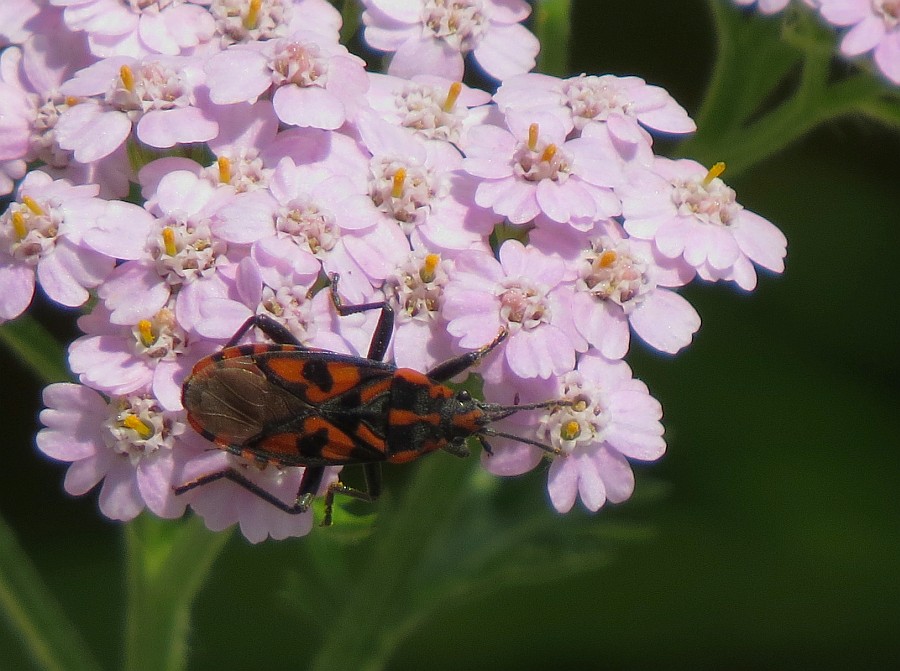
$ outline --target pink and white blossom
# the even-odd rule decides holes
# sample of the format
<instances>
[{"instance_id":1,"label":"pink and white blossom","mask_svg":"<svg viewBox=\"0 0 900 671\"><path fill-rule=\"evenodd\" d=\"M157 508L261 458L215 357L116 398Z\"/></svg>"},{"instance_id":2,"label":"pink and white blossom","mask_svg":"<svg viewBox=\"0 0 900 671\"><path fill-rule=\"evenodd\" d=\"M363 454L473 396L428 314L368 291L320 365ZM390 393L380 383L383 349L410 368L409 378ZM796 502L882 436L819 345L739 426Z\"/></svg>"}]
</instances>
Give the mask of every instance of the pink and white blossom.
<instances>
[{"instance_id":1,"label":"pink and white blossom","mask_svg":"<svg viewBox=\"0 0 900 671\"><path fill-rule=\"evenodd\" d=\"M459 339L459 346L465 349L475 349L492 341L502 329L507 329L509 336L481 371L486 380L495 381L510 373L516 377L527 378L560 375L574 368L576 349L582 351L587 347L573 326L571 309L572 287L564 284L568 273L565 263L560 258L545 255L537 248L527 247L514 240L509 240L499 250L499 261L490 254L475 251L459 256L444 292L443 316L448 320L447 331Z\"/></svg>"},{"instance_id":2,"label":"pink and white blossom","mask_svg":"<svg viewBox=\"0 0 900 671\"><path fill-rule=\"evenodd\" d=\"M83 31L87 33L91 51L99 57L126 56L137 58L151 54L179 55L207 41L213 36L215 26L213 18L204 6L209 0L186 0L182 2L169 2L165 0L157 0L146 2L122 2L118 0L50 0L53 5L65 8L64 17L66 24L72 32Z\"/></svg>"},{"instance_id":3,"label":"pink and white blossom","mask_svg":"<svg viewBox=\"0 0 900 671\"><path fill-rule=\"evenodd\" d=\"M199 105L205 101L200 86L203 82L203 71L198 60L189 58L154 56L140 60L130 57L118 56L109 58L81 70L59 88L62 94L79 98L78 104L70 105L60 116L56 125L56 136L61 148L72 150L78 162L89 163L109 155L124 143L134 128L137 139L151 147L168 148L180 143L202 142L213 139L218 134L218 126Z\"/></svg>"},{"instance_id":4,"label":"pink and white blossom","mask_svg":"<svg viewBox=\"0 0 900 671\"><path fill-rule=\"evenodd\" d=\"M139 394L106 400L96 391L81 385L63 383L49 385L44 391L45 408L39 416L44 428L37 433L37 447L50 458L70 463L65 479L65 490L72 495L83 495L101 483L99 506L104 515L111 519L129 521L147 508L160 517L173 518L182 516L187 501L178 499L173 493L174 453L200 438L186 431L186 427L176 414L162 410L153 398Z\"/></svg>"},{"instance_id":5,"label":"pink and white blossom","mask_svg":"<svg viewBox=\"0 0 900 671\"><path fill-rule=\"evenodd\" d=\"M471 53L476 63L490 76L500 80L533 69L540 46L534 35L521 25L531 12L530 5L521 0L368 0L362 0L366 8L363 14L364 38L370 46L381 51L394 52L388 71L390 75L407 78L422 74L432 74L454 81L462 80L465 56Z\"/></svg>"},{"instance_id":6,"label":"pink and white blossom","mask_svg":"<svg viewBox=\"0 0 900 671\"><path fill-rule=\"evenodd\" d=\"M27 174L17 190L17 198L0 217L0 321L11 319L22 313L31 303L37 281L50 299L64 306L75 307L84 304L89 298L88 290L97 287L113 270L115 259L91 248L85 241L85 237L105 211L106 202L96 197L100 189L95 185L74 186L64 180L55 180L43 171L33 171Z\"/></svg>"},{"instance_id":7,"label":"pink and white blossom","mask_svg":"<svg viewBox=\"0 0 900 671\"><path fill-rule=\"evenodd\" d=\"M313 32L301 31L288 38L233 46L211 57L205 65L211 101L223 105L244 102L254 102L262 95L270 92L275 114L285 124L334 130L353 118L364 103L364 96L368 83L363 61L349 53L345 47L334 40Z\"/></svg>"},{"instance_id":8,"label":"pink and white blossom","mask_svg":"<svg viewBox=\"0 0 900 671\"><path fill-rule=\"evenodd\" d=\"M756 286L757 278L754 263L777 273L783 272L786 252L786 239L779 229L758 215L745 209L737 202L734 190L727 186L718 175L724 170L724 164L718 164L709 171L698 163L687 159L677 161L658 157L654 163L654 173L646 172L634 177L621 190L626 231L634 238L652 241L655 248L664 258L675 260L681 259L695 269L700 277L709 281L724 280L735 281L742 289L751 290Z\"/></svg>"},{"instance_id":9,"label":"pink and white blossom","mask_svg":"<svg viewBox=\"0 0 900 671\"><path fill-rule=\"evenodd\" d=\"M513 224L527 223L542 214L554 221L574 225L620 214L620 201L612 189L622 181L622 160L600 141L592 138L565 139L571 128L551 112L522 113L510 112L506 117L508 129L485 124L471 129L463 169L480 180L475 192L475 203L506 217Z\"/></svg>"},{"instance_id":10,"label":"pink and white blossom","mask_svg":"<svg viewBox=\"0 0 900 671\"><path fill-rule=\"evenodd\" d=\"M847 56L855 56L872 51L874 61L883 74L895 84L900 84L900 9L896 0L819 0L819 8L822 15L827 21L837 26L850 28L841 41L841 52Z\"/></svg>"}]
</instances>

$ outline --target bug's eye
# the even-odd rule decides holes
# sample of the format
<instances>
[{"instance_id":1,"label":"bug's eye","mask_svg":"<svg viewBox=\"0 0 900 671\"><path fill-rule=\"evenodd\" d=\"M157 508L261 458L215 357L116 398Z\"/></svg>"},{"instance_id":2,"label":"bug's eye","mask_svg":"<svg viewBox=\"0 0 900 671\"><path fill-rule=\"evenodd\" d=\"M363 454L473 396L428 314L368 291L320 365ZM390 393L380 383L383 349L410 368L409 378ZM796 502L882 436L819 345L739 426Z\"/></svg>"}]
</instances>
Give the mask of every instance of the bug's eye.
<instances>
[{"instance_id":1,"label":"bug's eye","mask_svg":"<svg viewBox=\"0 0 900 671\"><path fill-rule=\"evenodd\" d=\"M471 396L469 392L465 390L460 390L456 395L456 400L461 403L467 403L471 401Z\"/></svg>"}]
</instances>

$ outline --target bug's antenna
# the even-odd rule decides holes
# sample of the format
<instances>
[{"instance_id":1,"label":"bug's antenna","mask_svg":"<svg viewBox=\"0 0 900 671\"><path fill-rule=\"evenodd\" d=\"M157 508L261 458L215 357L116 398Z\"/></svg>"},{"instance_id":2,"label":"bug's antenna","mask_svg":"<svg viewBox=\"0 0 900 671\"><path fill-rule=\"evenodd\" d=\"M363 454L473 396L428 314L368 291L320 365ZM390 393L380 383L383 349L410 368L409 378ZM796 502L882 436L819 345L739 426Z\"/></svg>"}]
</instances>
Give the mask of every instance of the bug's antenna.
<instances>
[{"instance_id":1,"label":"bug's antenna","mask_svg":"<svg viewBox=\"0 0 900 671\"><path fill-rule=\"evenodd\" d=\"M481 433L488 436L506 438L537 447L546 452L559 456L564 454L560 448L555 448L535 440L510 434L505 432L497 431L486 426ZM487 452L492 455L492 450Z\"/></svg>"}]
</instances>

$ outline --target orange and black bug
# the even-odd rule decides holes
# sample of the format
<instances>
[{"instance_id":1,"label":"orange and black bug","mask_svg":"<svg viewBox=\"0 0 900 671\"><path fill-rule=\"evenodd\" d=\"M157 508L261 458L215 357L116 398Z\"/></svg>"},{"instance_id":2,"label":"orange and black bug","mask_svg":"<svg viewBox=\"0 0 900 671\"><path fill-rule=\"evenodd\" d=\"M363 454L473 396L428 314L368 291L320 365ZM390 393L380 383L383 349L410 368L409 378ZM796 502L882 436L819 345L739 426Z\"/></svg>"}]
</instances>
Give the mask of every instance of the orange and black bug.
<instances>
[{"instance_id":1,"label":"orange and black bug","mask_svg":"<svg viewBox=\"0 0 900 671\"><path fill-rule=\"evenodd\" d=\"M229 479L287 513L305 513L321 483L326 466L363 464L368 490L353 489L337 481L326 493L324 526L330 524L334 494L340 493L373 502L381 491L380 462L403 463L440 449L461 457L468 456L465 439L476 436L489 454L488 436L508 437L557 454L553 447L491 429L488 424L520 411L562 405L564 401L505 406L483 402L443 384L480 361L507 337L506 329L484 347L443 362L425 373L382 362L393 328L394 310L385 302L345 306L337 297L335 275L331 289L334 305L341 316L377 309L382 311L366 358L306 348L281 324L263 315L253 316L240 328L222 350L197 362L183 386L183 404L192 427L220 448L261 465L306 467L294 504L286 504L232 468L212 473L175 488L177 494L220 479ZM237 345L239 341L253 326L264 332L275 343Z\"/></svg>"}]
</instances>

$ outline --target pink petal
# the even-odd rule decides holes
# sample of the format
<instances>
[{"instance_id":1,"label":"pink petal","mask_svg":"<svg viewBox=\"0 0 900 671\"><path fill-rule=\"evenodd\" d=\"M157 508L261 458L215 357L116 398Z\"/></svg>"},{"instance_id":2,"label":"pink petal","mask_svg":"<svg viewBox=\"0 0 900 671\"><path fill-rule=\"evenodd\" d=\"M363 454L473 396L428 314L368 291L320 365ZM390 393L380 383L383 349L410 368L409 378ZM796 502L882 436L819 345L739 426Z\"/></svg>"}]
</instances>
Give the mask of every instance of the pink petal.
<instances>
[{"instance_id":1,"label":"pink petal","mask_svg":"<svg viewBox=\"0 0 900 671\"><path fill-rule=\"evenodd\" d=\"M673 354L690 344L693 335L699 328L701 323L700 316L687 300L677 293L662 288L658 288L645 296L642 303L630 314L629 321L636 334L653 347L664 352Z\"/></svg>"},{"instance_id":2,"label":"pink petal","mask_svg":"<svg viewBox=\"0 0 900 671\"><path fill-rule=\"evenodd\" d=\"M339 99L325 89L316 86L302 87L294 85L288 85L277 88L273 97L273 103L275 111L281 121L285 123L302 127L311 127L332 130L339 128L344 122L346 117L344 105Z\"/></svg>"},{"instance_id":3,"label":"pink petal","mask_svg":"<svg viewBox=\"0 0 900 671\"><path fill-rule=\"evenodd\" d=\"M488 74L494 78L500 80L530 71L535 65L535 59L540 49L540 44L537 38L523 26L517 24L501 25L493 24L473 52L474 57L479 66Z\"/></svg>"},{"instance_id":4,"label":"pink petal","mask_svg":"<svg viewBox=\"0 0 900 671\"><path fill-rule=\"evenodd\" d=\"M406 79L410 79L416 75L429 74L443 77L452 81L461 81L463 76L464 68L463 58L459 51L454 49L444 41L427 36L417 36L406 40L395 52L388 69L388 74Z\"/></svg>"},{"instance_id":5,"label":"pink petal","mask_svg":"<svg viewBox=\"0 0 900 671\"><path fill-rule=\"evenodd\" d=\"M6 320L13 319L21 314L30 304L33 297L35 284L35 271L31 266L17 265L0 265L0 320Z\"/></svg>"}]
</instances>

